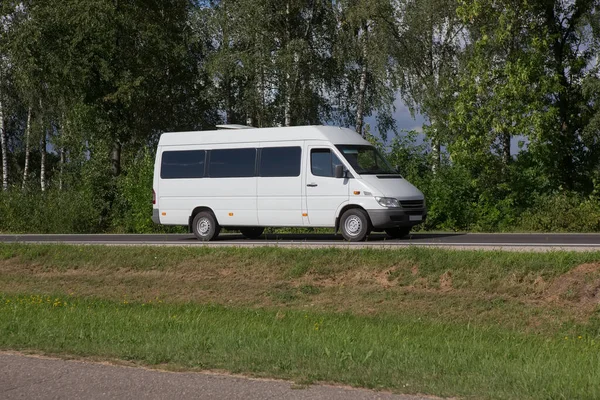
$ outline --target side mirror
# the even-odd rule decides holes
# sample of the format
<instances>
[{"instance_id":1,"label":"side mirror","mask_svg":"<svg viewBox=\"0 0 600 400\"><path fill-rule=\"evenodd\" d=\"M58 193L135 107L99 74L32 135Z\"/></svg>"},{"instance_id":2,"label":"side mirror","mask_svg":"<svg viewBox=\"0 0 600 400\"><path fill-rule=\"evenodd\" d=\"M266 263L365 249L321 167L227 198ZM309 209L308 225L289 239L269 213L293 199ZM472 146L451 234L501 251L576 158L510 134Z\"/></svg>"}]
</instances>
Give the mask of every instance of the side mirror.
<instances>
[{"instance_id":1,"label":"side mirror","mask_svg":"<svg viewBox=\"0 0 600 400\"><path fill-rule=\"evenodd\" d=\"M335 168L335 178L343 178L345 174L344 168L343 165L336 165Z\"/></svg>"}]
</instances>

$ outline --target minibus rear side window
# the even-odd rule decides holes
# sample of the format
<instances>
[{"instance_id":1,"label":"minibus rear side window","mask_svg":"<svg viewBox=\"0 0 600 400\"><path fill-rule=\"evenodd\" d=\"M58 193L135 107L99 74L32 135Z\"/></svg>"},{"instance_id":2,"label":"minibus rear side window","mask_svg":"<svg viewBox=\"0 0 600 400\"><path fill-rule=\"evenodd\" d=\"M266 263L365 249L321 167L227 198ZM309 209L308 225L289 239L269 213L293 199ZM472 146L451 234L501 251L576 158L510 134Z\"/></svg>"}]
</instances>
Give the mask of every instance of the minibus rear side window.
<instances>
[{"instance_id":1,"label":"minibus rear side window","mask_svg":"<svg viewBox=\"0 0 600 400\"><path fill-rule=\"evenodd\" d=\"M261 151L259 176L264 177L295 177L300 176L301 154L301 147L274 147L272 148L263 148Z\"/></svg>"},{"instance_id":2,"label":"minibus rear side window","mask_svg":"<svg viewBox=\"0 0 600 400\"><path fill-rule=\"evenodd\" d=\"M329 149L311 149L311 171L314 176L331 177L335 177L335 165L343 165L337 156Z\"/></svg>"},{"instance_id":3,"label":"minibus rear side window","mask_svg":"<svg viewBox=\"0 0 600 400\"><path fill-rule=\"evenodd\" d=\"M241 149L234 149L210 150L209 166L209 177L214 178L224 178L247 177L251 177L255 176L256 157L256 149L243 148Z\"/></svg>"},{"instance_id":4,"label":"minibus rear side window","mask_svg":"<svg viewBox=\"0 0 600 400\"><path fill-rule=\"evenodd\" d=\"M205 152L204 150L193 150L191 151L166 151L162 153L161 168L161 179L180 179L201 178L204 176Z\"/></svg>"}]
</instances>

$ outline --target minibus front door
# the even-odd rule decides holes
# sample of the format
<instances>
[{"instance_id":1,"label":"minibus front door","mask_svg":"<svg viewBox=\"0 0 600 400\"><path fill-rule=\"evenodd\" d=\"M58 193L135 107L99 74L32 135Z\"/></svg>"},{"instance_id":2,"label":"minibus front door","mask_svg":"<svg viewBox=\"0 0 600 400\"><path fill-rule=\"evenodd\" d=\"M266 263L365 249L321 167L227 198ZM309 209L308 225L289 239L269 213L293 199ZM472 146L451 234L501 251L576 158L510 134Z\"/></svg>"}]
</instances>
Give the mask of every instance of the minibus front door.
<instances>
[{"instance_id":1,"label":"minibus front door","mask_svg":"<svg viewBox=\"0 0 600 400\"><path fill-rule=\"evenodd\" d=\"M335 166L343 164L339 159L331 148L322 146L308 146L309 154L309 159L306 168L306 200L309 226L324 227L335 227L335 213L341 205L348 202L349 194L349 188L348 179L344 178L335 178Z\"/></svg>"}]
</instances>

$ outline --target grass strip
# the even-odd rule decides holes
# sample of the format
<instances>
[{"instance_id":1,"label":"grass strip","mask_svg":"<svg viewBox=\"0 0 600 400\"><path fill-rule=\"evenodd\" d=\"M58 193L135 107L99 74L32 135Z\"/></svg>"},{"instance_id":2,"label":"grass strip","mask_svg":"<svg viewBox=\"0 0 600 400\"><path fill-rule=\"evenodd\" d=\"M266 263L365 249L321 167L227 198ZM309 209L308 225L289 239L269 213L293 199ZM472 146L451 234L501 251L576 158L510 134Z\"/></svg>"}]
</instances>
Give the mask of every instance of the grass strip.
<instances>
[{"instance_id":1,"label":"grass strip","mask_svg":"<svg viewBox=\"0 0 600 400\"><path fill-rule=\"evenodd\" d=\"M302 382L327 381L407 393L425 393L446 396L470 396L493 399L561 398L600 399L600 348L597 338L587 336L552 338L515 332L505 329L446 323L402 316L373 317L288 310L284 312L211 305L119 302L77 297L28 295L4 296L0 297L0 349L41 351L46 353L129 360L143 365L159 365L171 368L228 370L233 372L292 379Z\"/></svg>"},{"instance_id":2,"label":"grass strip","mask_svg":"<svg viewBox=\"0 0 600 400\"><path fill-rule=\"evenodd\" d=\"M600 253L551 252L547 253L521 253L492 251L460 251L418 248L405 248L394 250L360 249L211 248L203 247L175 248L0 244L0 293L57 293L119 301L127 299L142 302L158 299L171 303L217 304L244 307L312 310L322 312L346 312L358 315L402 315L416 317L425 316L433 320L509 328L516 331L539 333L549 336L579 334L584 327L590 334L600 334L600 312L597 303L600 280Z\"/></svg>"},{"instance_id":3,"label":"grass strip","mask_svg":"<svg viewBox=\"0 0 600 400\"><path fill-rule=\"evenodd\" d=\"M600 350L597 343L600 339L600 253L553 252L525 253L408 248L385 250L187 247L183 248L0 244L0 349L26 350L109 359L123 359L146 365L159 365L175 369L213 369L293 379L302 382L327 381L402 392L485 398L600 398Z\"/></svg>"}]
</instances>

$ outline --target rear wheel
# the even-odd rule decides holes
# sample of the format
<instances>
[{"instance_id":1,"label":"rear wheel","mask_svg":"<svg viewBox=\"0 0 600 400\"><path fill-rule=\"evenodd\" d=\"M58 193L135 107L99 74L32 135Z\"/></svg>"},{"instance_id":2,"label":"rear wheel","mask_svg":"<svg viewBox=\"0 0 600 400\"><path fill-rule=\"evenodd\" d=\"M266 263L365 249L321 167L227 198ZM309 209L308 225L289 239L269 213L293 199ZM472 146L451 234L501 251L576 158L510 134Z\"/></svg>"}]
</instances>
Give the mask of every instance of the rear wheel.
<instances>
[{"instance_id":1,"label":"rear wheel","mask_svg":"<svg viewBox=\"0 0 600 400\"><path fill-rule=\"evenodd\" d=\"M386 233L393 238L402 238L410 234L411 228L409 227L394 227L396 228L391 228L385 229Z\"/></svg>"},{"instance_id":2,"label":"rear wheel","mask_svg":"<svg viewBox=\"0 0 600 400\"><path fill-rule=\"evenodd\" d=\"M264 227L252 227L248 228L240 229L241 234L245 237L249 239L255 239L261 236L264 231Z\"/></svg>"},{"instance_id":3,"label":"rear wheel","mask_svg":"<svg viewBox=\"0 0 600 400\"><path fill-rule=\"evenodd\" d=\"M343 237L347 240L353 242L363 241L370 232L370 222L365 211L361 209L350 209L343 213L340 222L340 229Z\"/></svg>"},{"instance_id":4,"label":"rear wheel","mask_svg":"<svg viewBox=\"0 0 600 400\"><path fill-rule=\"evenodd\" d=\"M192 230L197 239L203 241L207 241L214 240L218 235L220 231L220 227L217 222L216 219L212 213L207 211L204 211L197 214L194 218L192 225Z\"/></svg>"}]
</instances>

